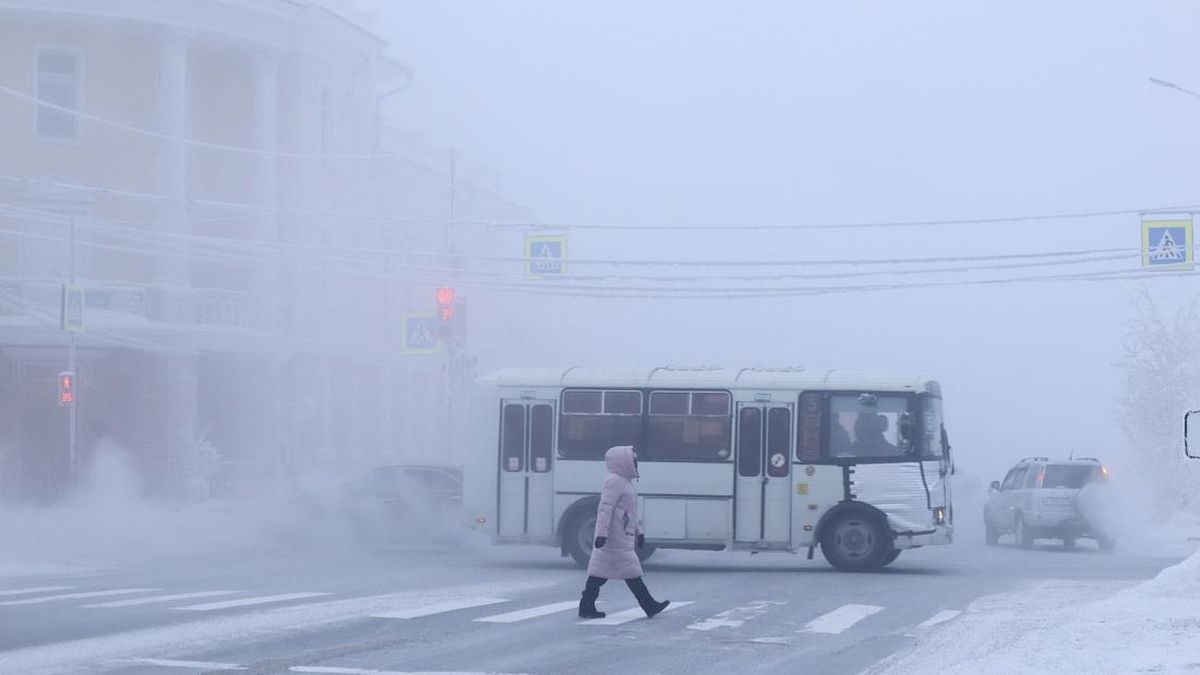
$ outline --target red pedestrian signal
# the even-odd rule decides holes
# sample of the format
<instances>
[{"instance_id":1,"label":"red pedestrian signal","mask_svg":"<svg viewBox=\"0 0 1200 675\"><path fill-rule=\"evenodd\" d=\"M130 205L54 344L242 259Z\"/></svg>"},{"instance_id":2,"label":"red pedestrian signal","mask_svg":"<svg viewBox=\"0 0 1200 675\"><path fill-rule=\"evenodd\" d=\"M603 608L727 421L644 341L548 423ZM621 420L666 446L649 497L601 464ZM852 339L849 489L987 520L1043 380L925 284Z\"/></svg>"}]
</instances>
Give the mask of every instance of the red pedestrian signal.
<instances>
[{"instance_id":1,"label":"red pedestrian signal","mask_svg":"<svg viewBox=\"0 0 1200 675\"><path fill-rule=\"evenodd\" d=\"M75 373L72 371L61 371L58 376L58 388L59 386L58 397L59 405L64 406L68 406L73 405L75 398L74 390L75 380Z\"/></svg>"},{"instance_id":2,"label":"red pedestrian signal","mask_svg":"<svg viewBox=\"0 0 1200 675\"><path fill-rule=\"evenodd\" d=\"M439 307L439 318L443 321L449 321L453 319L455 315L455 308L451 305L443 305Z\"/></svg>"}]
</instances>

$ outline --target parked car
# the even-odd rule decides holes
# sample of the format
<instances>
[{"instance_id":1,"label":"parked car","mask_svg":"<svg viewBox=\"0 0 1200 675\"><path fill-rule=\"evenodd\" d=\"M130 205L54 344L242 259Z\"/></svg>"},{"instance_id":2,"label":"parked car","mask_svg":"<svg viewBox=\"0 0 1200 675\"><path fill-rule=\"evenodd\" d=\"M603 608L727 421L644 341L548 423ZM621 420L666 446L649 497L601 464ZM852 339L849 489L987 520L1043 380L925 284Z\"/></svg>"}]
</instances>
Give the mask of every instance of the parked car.
<instances>
[{"instance_id":1,"label":"parked car","mask_svg":"<svg viewBox=\"0 0 1200 675\"><path fill-rule=\"evenodd\" d=\"M347 484L343 500L357 540L372 543L452 543L461 531L462 471L456 467L402 465L379 467Z\"/></svg>"},{"instance_id":2,"label":"parked car","mask_svg":"<svg viewBox=\"0 0 1200 675\"><path fill-rule=\"evenodd\" d=\"M1104 503L1109 500L1107 485L1108 469L1094 457L1054 461L1044 457L1031 457L1022 460L1008 472L1003 481L992 482L984 509L985 536L987 545L996 545L1002 535L1011 533L1018 547L1029 549L1038 538L1061 539L1065 548L1073 548L1080 537L1094 538L1101 550L1110 551L1115 547L1115 540L1104 518Z\"/></svg>"}]
</instances>

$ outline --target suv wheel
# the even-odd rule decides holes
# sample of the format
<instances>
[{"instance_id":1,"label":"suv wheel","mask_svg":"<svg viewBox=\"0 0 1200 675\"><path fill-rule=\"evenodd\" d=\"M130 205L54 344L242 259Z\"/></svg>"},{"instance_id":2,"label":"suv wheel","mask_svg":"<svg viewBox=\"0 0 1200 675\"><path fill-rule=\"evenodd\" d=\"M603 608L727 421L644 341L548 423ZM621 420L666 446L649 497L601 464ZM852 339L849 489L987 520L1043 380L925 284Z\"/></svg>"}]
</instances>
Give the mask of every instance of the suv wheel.
<instances>
[{"instance_id":1,"label":"suv wheel","mask_svg":"<svg viewBox=\"0 0 1200 675\"><path fill-rule=\"evenodd\" d=\"M990 519L985 517L985 541L987 546L996 546L999 541L999 531L991 524Z\"/></svg>"},{"instance_id":2,"label":"suv wheel","mask_svg":"<svg viewBox=\"0 0 1200 675\"><path fill-rule=\"evenodd\" d=\"M1032 533L1026 525L1021 514L1016 517L1014 533L1017 546L1022 549L1032 549L1034 539Z\"/></svg>"}]
</instances>

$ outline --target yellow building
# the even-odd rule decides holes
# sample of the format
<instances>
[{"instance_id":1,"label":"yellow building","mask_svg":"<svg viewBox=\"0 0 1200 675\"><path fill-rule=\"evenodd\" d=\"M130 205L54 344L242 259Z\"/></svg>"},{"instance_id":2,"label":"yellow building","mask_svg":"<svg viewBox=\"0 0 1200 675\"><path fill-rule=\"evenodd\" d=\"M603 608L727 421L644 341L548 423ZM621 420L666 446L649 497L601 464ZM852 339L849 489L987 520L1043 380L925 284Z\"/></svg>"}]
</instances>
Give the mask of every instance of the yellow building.
<instances>
[{"instance_id":1,"label":"yellow building","mask_svg":"<svg viewBox=\"0 0 1200 675\"><path fill-rule=\"evenodd\" d=\"M91 451L104 440L135 455L151 493L177 497L202 478L222 492L321 465L345 468L408 458L413 448L445 448L439 431L446 426L442 356L400 356L401 314L430 305L438 278L402 270L405 252L445 251L451 201L478 214L513 216L522 210L482 191L451 186L443 152L386 153L378 110L381 94L406 87L412 74L385 54L386 43L340 5L303 0L205 0L184 3L143 0L0 0L0 500L52 500L87 471ZM68 336L59 326L60 289L72 276L86 291L85 331L78 335L76 451L72 457L67 412L56 402L56 375L67 368ZM215 472L206 457L211 446L222 458Z\"/></svg>"}]
</instances>

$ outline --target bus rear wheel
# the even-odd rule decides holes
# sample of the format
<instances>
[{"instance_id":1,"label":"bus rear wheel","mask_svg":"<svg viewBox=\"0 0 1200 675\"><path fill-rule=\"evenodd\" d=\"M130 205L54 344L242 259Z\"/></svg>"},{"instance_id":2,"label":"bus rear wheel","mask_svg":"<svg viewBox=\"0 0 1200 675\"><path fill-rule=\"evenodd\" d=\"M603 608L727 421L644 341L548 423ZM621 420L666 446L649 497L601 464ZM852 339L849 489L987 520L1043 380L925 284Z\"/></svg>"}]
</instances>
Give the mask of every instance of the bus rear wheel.
<instances>
[{"instance_id":1,"label":"bus rear wheel","mask_svg":"<svg viewBox=\"0 0 1200 675\"><path fill-rule=\"evenodd\" d=\"M887 558L893 549L890 534L875 515L863 509L852 509L837 515L823 530L820 541L822 553L828 562L837 569L856 572L877 570L889 562Z\"/></svg>"},{"instance_id":2,"label":"bus rear wheel","mask_svg":"<svg viewBox=\"0 0 1200 675\"><path fill-rule=\"evenodd\" d=\"M593 547L593 539L596 522L595 514L583 514L572 521L572 525L565 534L567 538L565 542L567 551L578 565L586 568L590 560Z\"/></svg>"}]
</instances>

